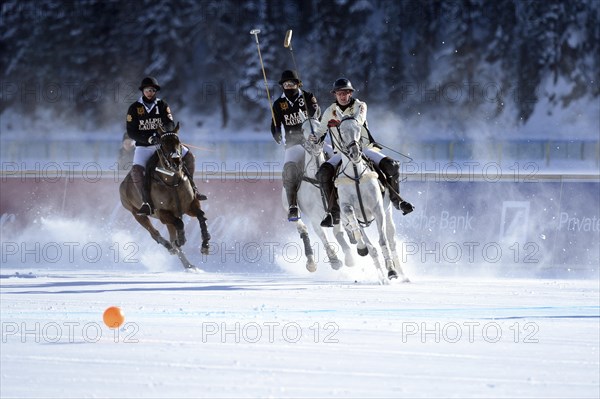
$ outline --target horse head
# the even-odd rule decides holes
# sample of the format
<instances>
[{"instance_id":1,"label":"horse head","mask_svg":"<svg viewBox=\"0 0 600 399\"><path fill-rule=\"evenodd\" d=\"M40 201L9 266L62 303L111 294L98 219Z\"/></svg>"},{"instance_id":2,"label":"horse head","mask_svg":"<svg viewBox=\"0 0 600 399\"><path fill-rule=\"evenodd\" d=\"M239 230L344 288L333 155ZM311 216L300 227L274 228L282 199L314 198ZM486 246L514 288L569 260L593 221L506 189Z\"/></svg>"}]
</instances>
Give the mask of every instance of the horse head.
<instances>
[{"instance_id":1,"label":"horse head","mask_svg":"<svg viewBox=\"0 0 600 399\"><path fill-rule=\"evenodd\" d=\"M163 129L160 125L158 129L160 135L158 152L159 156L159 162L162 163L165 168L175 172L180 171L183 165L182 156L183 148L178 135L180 125L179 121L173 130L168 132Z\"/></svg>"},{"instance_id":2,"label":"horse head","mask_svg":"<svg viewBox=\"0 0 600 399\"><path fill-rule=\"evenodd\" d=\"M316 142L311 139L315 134L318 130L320 123L317 118L311 117L306 117L304 113L300 111L301 126L304 138L304 142L303 146L307 152L314 156L318 156L323 152L323 148L324 142Z\"/></svg>"},{"instance_id":3,"label":"horse head","mask_svg":"<svg viewBox=\"0 0 600 399\"><path fill-rule=\"evenodd\" d=\"M339 107L336 107L336 111L337 115L343 115L340 121L339 128L339 134L341 141L341 151L355 164L361 161L362 151L360 144L361 134L361 128L357 120L353 114L349 115L344 115Z\"/></svg>"}]
</instances>

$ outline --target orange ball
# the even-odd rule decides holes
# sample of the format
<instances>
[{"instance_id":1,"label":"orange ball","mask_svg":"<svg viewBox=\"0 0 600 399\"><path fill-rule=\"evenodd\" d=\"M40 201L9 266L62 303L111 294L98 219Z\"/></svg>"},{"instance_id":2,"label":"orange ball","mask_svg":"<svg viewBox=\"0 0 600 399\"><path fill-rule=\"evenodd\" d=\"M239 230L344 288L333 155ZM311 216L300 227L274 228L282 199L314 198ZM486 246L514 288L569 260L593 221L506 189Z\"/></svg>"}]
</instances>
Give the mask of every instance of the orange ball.
<instances>
[{"instance_id":1,"label":"orange ball","mask_svg":"<svg viewBox=\"0 0 600 399\"><path fill-rule=\"evenodd\" d=\"M110 328L117 328L121 326L124 322L125 318L120 308L115 306L113 306L106 309L103 314L103 320L106 325Z\"/></svg>"}]
</instances>

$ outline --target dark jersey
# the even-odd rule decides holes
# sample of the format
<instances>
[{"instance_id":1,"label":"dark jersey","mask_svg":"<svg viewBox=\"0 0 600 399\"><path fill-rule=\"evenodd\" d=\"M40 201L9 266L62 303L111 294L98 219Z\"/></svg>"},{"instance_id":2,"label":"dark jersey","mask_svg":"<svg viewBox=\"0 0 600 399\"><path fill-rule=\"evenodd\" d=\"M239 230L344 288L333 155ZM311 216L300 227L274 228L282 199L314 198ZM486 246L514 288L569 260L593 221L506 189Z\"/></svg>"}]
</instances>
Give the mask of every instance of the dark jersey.
<instances>
[{"instance_id":1,"label":"dark jersey","mask_svg":"<svg viewBox=\"0 0 600 399\"><path fill-rule=\"evenodd\" d=\"M170 131L174 129L174 121L169 107L166 101L158 99L152 104L146 104L140 99L130 106L127 113L126 130L129 137L136 141L136 146L149 146L148 140L153 134L158 132L159 125L166 131Z\"/></svg>"},{"instance_id":2,"label":"dark jersey","mask_svg":"<svg viewBox=\"0 0 600 399\"><path fill-rule=\"evenodd\" d=\"M280 129L283 124L285 133L286 147L302 143L304 138L301 131L302 123L300 113L301 111L305 117L311 116L320 117L320 110L316 98L312 93L305 91L300 91L298 96L292 101L283 95L274 102L273 107L273 113L275 120L275 124L271 120L271 131L275 140L280 134Z\"/></svg>"}]
</instances>

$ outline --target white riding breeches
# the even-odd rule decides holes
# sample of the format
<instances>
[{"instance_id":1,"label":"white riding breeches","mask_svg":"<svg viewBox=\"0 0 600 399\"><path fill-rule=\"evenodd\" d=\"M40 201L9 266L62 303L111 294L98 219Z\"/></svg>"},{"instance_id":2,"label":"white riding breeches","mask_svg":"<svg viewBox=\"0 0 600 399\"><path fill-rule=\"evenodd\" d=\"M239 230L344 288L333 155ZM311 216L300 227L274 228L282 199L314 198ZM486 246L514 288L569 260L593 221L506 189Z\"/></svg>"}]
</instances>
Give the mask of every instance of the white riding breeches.
<instances>
[{"instance_id":1,"label":"white riding breeches","mask_svg":"<svg viewBox=\"0 0 600 399\"><path fill-rule=\"evenodd\" d=\"M378 151L371 149L365 149L363 152L367 157L373 161L375 165L379 165L380 161L387 156L379 151Z\"/></svg>"},{"instance_id":2,"label":"white riding breeches","mask_svg":"<svg viewBox=\"0 0 600 399\"><path fill-rule=\"evenodd\" d=\"M379 151L374 150L370 149L364 149L363 154L373 161L375 165L379 165L379 164L382 159L387 157L387 156ZM331 164L335 167L341 162L341 155L342 154L338 153L331 158L327 161L327 162Z\"/></svg>"},{"instance_id":3,"label":"white riding breeches","mask_svg":"<svg viewBox=\"0 0 600 399\"><path fill-rule=\"evenodd\" d=\"M324 142L323 149L323 151L327 154L327 158L329 158L333 157L335 153L333 147L328 142Z\"/></svg>"},{"instance_id":4,"label":"white riding breeches","mask_svg":"<svg viewBox=\"0 0 600 399\"><path fill-rule=\"evenodd\" d=\"M145 147L141 146L136 146L134 152L133 161L133 165L139 165L145 168L148 160L154 154L156 150L156 146L149 146ZM186 146L182 146L182 158L186 155L189 150Z\"/></svg>"},{"instance_id":5,"label":"white riding breeches","mask_svg":"<svg viewBox=\"0 0 600 399\"><path fill-rule=\"evenodd\" d=\"M285 149L284 163L293 162L298 164L303 167L304 161L305 151L302 145L298 144Z\"/></svg>"}]
</instances>

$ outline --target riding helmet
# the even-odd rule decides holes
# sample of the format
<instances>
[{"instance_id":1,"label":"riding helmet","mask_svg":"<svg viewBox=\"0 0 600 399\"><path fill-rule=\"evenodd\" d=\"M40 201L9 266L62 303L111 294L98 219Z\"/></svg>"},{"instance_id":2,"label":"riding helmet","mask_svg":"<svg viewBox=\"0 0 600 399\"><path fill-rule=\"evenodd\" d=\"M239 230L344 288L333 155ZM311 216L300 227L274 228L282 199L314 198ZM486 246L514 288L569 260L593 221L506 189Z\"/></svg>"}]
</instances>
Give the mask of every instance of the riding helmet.
<instances>
[{"instance_id":1,"label":"riding helmet","mask_svg":"<svg viewBox=\"0 0 600 399\"><path fill-rule=\"evenodd\" d=\"M300 80L296 71L294 70L284 70L282 74L279 83L281 85L285 82L290 80L295 81L297 82L299 86L302 84L301 80Z\"/></svg>"},{"instance_id":2,"label":"riding helmet","mask_svg":"<svg viewBox=\"0 0 600 399\"><path fill-rule=\"evenodd\" d=\"M333 90L332 88L331 93L334 93L339 90L349 90L353 91L355 90L352 85L350 81L346 78L340 78L335 81L333 85Z\"/></svg>"},{"instance_id":3,"label":"riding helmet","mask_svg":"<svg viewBox=\"0 0 600 399\"><path fill-rule=\"evenodd\" d=\"M143 79L140 85L139 90L143 90L145 87L153 87L158 91L160 90L160 86L156 78L149 76L144 78Z\"/></svg>"}]
</instances>

